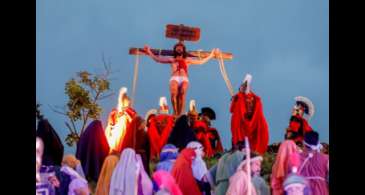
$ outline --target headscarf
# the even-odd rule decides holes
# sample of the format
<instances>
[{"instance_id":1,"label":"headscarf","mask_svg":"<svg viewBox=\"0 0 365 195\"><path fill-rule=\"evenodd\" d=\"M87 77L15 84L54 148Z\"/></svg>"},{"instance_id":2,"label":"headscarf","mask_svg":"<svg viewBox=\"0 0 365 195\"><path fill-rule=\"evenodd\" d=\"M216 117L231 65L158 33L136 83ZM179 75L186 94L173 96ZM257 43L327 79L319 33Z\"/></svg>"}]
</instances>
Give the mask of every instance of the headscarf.
<instances>
[{"instance_id":1,"label":"headscarf","mask_svg":"<svg viewBox=\"0 0 365 195\"><path fill-rule=\"evenodd\" d=\"M177 157L179 153L178 152L178 148L171 144L168 144L164 146L160 154L160 161L156 166L156 170L164 170L170 172Z\"/></svg>"},{"instance_id":2,"label":"headscarf","mask_svg":"<svg viewBox=\"0 0 365 195\"><path fill-rule=\"evenodd\" d=\"M145 170L143 166L143 164L141 156L138 154L136 155L137 161L138 162L140 169L139 167L138 191L138 195L152 195L153 193L153 184L151 180Z\"/></svg>"},{"instance_id":3,"label":"headscarf","mask_svg":"<svg viewBox=\"0 0 365 195\"><path fill-rule=\"evenodd\" d=\"M83 170L85 174L86 178L89 178L94 181L97 181L101 169L103 164L104 160L109 153L109 146L100 120L95 120L90 123L82 134L78 143L76 153L76 158L80 160Z\"/></svg>"},{"instance_id":4,"label":"headscarf","mask_svg":"<svg viewBox=\"0 0 365 195\"><path fill-rule=\"evenodd\" d=\"M99 176L98 182L96 187L95 194L102 195L109 195L110 185L112 174L119 160L119 157L115 155L109 155L105 160Z\"/></svg>"},{"instance_id":5,"label":"headscarf","mask_svg":"<svg viewBox=\"0 0 365 195\"><path fill-rule=\"evenodd\" d=\"M78 159L77 160L75 156L71 154L68 154L64 156L63 159L62 164L67 165L72 168L75 169L76 169L77 165L81 163L80 162Z\"/></svg>"},{"instance_id":6,"label":"headscarf","mask_svg":"<svg viewBox=\"0 0 365 195\"><path fill-rule=\"evenodd\" d=\"M71 177L72 181L74 179L81 179L87 183L87 180L85 179L76 172L77 171L67 165L63 165L61 168L61 171L67 174Z\"/></svg>"},{"instance_id":7,"label":"headscarf","mask_svg":"<svg viewBox=\"0 0 365 195\"><path fill-rule=\"evenodd\" d=\"M297 147L294 141L290 140L286 140L281 143L275 161L272 168L271 181L271 186L273 189L273 193L274 195L279 194L281 195L283 192L282 183L286 177L290 172L290 168L292 156L298 153Z\"/></svg>"},{"instance_id":8,"label":"headscarf","mask_svg":"<svg viewBox=\"0 0 365 195\"><path fill-rule=\"evenodd\" d=\"M226 195L244 195L249 194L248 187L250 184L251 186L251 195L255 195L257 194L255 188L252 183L249 183L248 177L247 173L244 170L240 169L242 170L237 170L237 171L234 175L230 177L229 182L229 186L227 190Z\"/></svg>"},{"instance_id":9,"label":"headscarf","mask_svg":"<svg viewBox=\"0 0 365 195\"><path fill-rule=\"evenodd\" d=\"M174 178L172 177L170 173L163 170L159 170L161 171L156 171L153 175L153 179L158 186L160 190L165 189L167 189L170 193L172 195L183 195L179 187L176 183Z\"/></svg>"},{"instance_id":10,"label":"headscarf","mask_svg":"<svg viewBox=\"0 0 365 195\"><path fill-rule=\"evenodd\" d=\"M263 159L262 156L256 154L252 152L251 151L250 158L251 156L250 161L250 163L253 163L255 161L261 161L262 163ZM245 169L246 171L245 164L246 166L248 159L247 161L247 156L246 154L239 165L238 164L237 171L240 170Z\"/></svg>"},{"instance_id":11,"label":"headscarf","mask_svg":"<svg viewBox=\"0 0 365 195\"><path fill-rule=\"evenodd\" d=\"M76 170L76 171L81 177L85 178L85 174L84 173L80 162L74 155L70 154L66 155L63 158L62 164L65 165L67 165L72 168Z\"/></svg>"},{"instance_id":12,"label":"headscarf","mask_svg":"<svg viewBox=\"0 0 365 195\"><path fill-rule=\"evenodd\" d=\"M192 162L196 155L194 150L189 148L187 148L182 150L179 156L176 161L172 170L172 174L184 195L201 195L201 193L197 184L194 178L191 166L192 166Z\"/></svg>"},{"instance_id":13,"label":"headscarf","mask_svg":"<svg viewBox=\"0 0 365 195\"><path fill-rule=\"evenodd\" d=\"M39 182L41 181L40 173L40 169L42 165L42 157L44 149L44 147L42 139L38 137L36 137L36 181Z\"/></svg>"},{"instance_id":14,"label":"headscarf","mask_svg":"<svg viewBox=\"0 0 365 195\"><path fill-rule=\"evenodd\" d=\"M243 194L248 194L255 195L257 194L254 184L253 186L252 179L250 182L249 177L247 171L246 166L245 166L248 162L246 158L247 157L245 154L244 158L240 164L237 168L236 172L233 176L229 178L229 186L226 195ZM249 155L252 156L249 163L251 163L254 161L258 160L262 161L262 157L261 156L257 156L253 153ZM251 185L251 193L249 193L249 185Z\"/></svg>"},{"instance_id":15,"label":"headscarf","mask_svg":"<svg viewBox=\"0 0 365 195\"><path fill-rule=\"evenodd\" d=\"M237 168L240 164L245 155L244 152L238 150L231 153L227 153L220 158L217 164L217 170L215 178L216 178L216 182L227 180L236 172Z\"/></svg>"},{"instance_id":16,"label":"headscarf","mask_svg":"<svg viewBox=\"0 0 365 195\"><path fill-rule=\"evenodd\" d=\"M122 153L119 161L112 174L110 185L110 189L109 194L112 195L131 195L135 194L152 195L152 182L149 183L147 174L144 172L143 165L133 149L129 148L125 148ZM143 187L142 192L140 191L140 187ZM144 184L142 186L140 184Z\"/></svg>"},{"instance_id":17,"label":"headscarf","mask_svg":"<svg viewBox=\"0 0 365 195\"><path fill-rule=\"evenodd\" d=\"M72 168L66 165L63 165L60 170L70 176L71 180L70 185L69 183L68 195L73 195L75 194L75 190L83 190L89 193L88 183L86 179L85 179L81 176Z\"/></svg>"},{"instance_id":18,"label":"headscarf","mask_svg":"<svg viewBox=\"0 0 365 195\"><path fill-rule=\"evenodd\" d=\"M199 142L193 141L193 142L188 143L187 148L195 149L194 150L196 154L196 158L193 160L192 167L194 178L195 178L200 181L201 181L208 171L207 167L202 157L203 157L203 146Z\"/></svg>"},{"instance_id":19,"label":"headscarf","mask_svg":"<svg viewBox=\"0 0 365 195\"><path fill-rule=\"evenodd\" d=\"M52 165L56 165L60 166L61 164L64 151L64 147L61 140L58 135L57 133L51 125L48 120L44 119L43 119L38 122L38 128L36 134L37 137L41 138L44 144L44 150L42 158L42 164L47 166Z\"/></svg>"},{"instance_id":20,"label":"headscarf","mask_svg":"<svg viewBox=\"0 0 365 195\"><path fill-rule=\"evenodd\" d=\"M307 187L308 187L309 184L307 180L303 177L299 175L295 174L292 174L288 175L288 176L283 183L283 187L284 189L288 187L289 185L294 184L301 184Z\"/></svg>"},{"instance_id":21,"label":"headscarf","mask_svg":"<svg viewBox=\"0 0 365 195\"><path fill-rule=\"evenodd\" d=\"M282 186L285 192L285 194L296 194L299 192L288 192L290 191L289 189L295 185L301 185L303 188L302 194L304 195L315 194L321 194L319 193L313 193L311 188L310 190L310 185L308 180L304 177L296 174L290 174L285 180L283 183L283 186Z\"/></svg>"},{"instance_id":22,"label":"headscarf","mask_svg":"<svg viewBox=\"0 0 365 195\"><path fill-rule=\"evenodd\" d=\"M172 130L167 143L173 144L174 145L181 150L186 147L187 144L192 141L197 141L197 140L193 131L189 126L188 121L188 119L186 115L181 115L177 120L173 129Z\"/></svg>"}]
</instances>

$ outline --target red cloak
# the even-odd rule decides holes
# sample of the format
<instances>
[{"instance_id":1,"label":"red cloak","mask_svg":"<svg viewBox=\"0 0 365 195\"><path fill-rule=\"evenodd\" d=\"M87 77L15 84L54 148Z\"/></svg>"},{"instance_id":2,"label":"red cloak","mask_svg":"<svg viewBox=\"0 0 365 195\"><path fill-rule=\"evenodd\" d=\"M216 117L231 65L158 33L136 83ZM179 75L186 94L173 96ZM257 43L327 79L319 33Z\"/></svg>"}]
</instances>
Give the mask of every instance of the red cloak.
<instances>
[{"instance_id":1,"label":"red cloak","mask_svg":"<svg viewBox=\"0 0 365 195\"><path fill-rule=\"evenodd\" d=\"M216 128L209 127L208 129L208 133L207 135L210 142L211 148L212 146L213 154L214 155L219 152L223 152L223 148L219 134L217 130L216 129Z\"/></svg>"},{"instance_id":2,"label":"red cloak","mask_svg":"<svg viewBox=\"0 0 365 195\"><path fill-rule=\"evenodd\" d=\"M130 148L134 149L137 154L140 154L142 159L144 168L149 175L149 171L150 149L150 145L147 133L145 130L140 128L141 124L142 124L143 120L140 116L136 116L127 127L126 131L120 150L122 153L125 148Z\"/></svg>"},{"instance_id":3,"label":"red cloak","mask_svg":"<svg viewBox=\"0 0 365 195\"><path fill-rule=\"evenodd\" d=\"M168 139L174 124L174 120L173 116L164 114L161 114L156 116L152 119L148 129L148 135L150 142L150 149L151 159L154 159L158 157L161 151L163 146L167 143Z\"/></svg>"},{"instance_id":4,"label":"red cloak","mask_svg":"<svg viewBox=\"0 0 365 195\"><path fill-rule=\"evenodd\" d=\"M194 122L193 128L196 135L197 140L202 144L204 148L204 152L207 157L211 157L215 155L218 152L223 152L223 148L220 139L219 135L216 129L214 128L209 127L205 122L201 120L198 120Z\"/></svg>"},{"instance_id":5,"label":"red cloak","mask_svg":"<svg viewBox=\"0 0 365 195\"><path fill-rule=\"evenodd\" d=\"M171 175L175 178L177 184L180 188L183 194L186 195L202 195L197 184L193 175L192 168L192 163L193 157L194 159L196 155L194 150L189 148L187 148L182 150L173 167L171 171Z\"/></svg>"},{"instance_id":6,"label":"red cloak","mask_svg":"<svg viewBox=\"0 0 365 195\"><path fill-rule=\"evenodd\" d=\"M246 135L248 137L250 144L251 150L257 152L261 154L265 153L267 149L269 138L268 126L265 118L263 112L262 103L260 97L251 92L248 94L238 92L233 98L230 108L230 112L232 113L231 120L232 143L235 144L239 141L244 141ZM251 119L247 118L246 98L253 98L253 107Z\"/></svg>"},{"instance_id":7,"label":"red cloak","mask_svg":"<svg viewBox=\"0 0 365 195\"><path fill-rule=\"evenodd\" d=\"M126 131L126 128L137 115L136 111L132 108L129 108L129 107L124 110L120 112L115 108L113 109L109 115L108 122L108 124L105 131L105 134L108 140L108 142L110 149L110 153L113 152L121 153L121 149ZM124 124L115 128L116 125L120 125L120 122Z\"/></svg>"}]
</instances>

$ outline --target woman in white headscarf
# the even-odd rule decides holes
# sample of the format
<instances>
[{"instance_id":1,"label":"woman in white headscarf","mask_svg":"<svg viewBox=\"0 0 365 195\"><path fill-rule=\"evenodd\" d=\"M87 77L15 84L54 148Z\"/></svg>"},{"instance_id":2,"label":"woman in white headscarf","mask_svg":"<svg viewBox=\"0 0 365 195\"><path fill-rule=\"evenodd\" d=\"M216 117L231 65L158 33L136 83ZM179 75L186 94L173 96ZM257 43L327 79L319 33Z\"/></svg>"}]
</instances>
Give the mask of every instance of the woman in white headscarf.
<instances>
[{"instance_id":1,"label":"woman in white headscarf","mask_svg":"<svg viewBox=\"0 0 365 195\"><path fill-rule=\"evenodd\" d=\"M211 193L211 187L209 183L207 173L208 175L208 170L205 162L203 159L204 153L204 149L201 143L200 143L196 141L193 141L188 143L187 148L195 149L196 157L193 161L192 164L193 175L195 179L196 179L201 192L206 195L210 195Z\"/></svg>"},{"instance_id":2,"label":"woman in white headscarf","mask_svg":"<svg viewBox=\"0 0 365 195\"><path fill-rule=\"evenodd\" d=\"M145 171L143 165L141 157L137 154L136 154L134 150L130 148L125 148L122 152L120 159L118 163L113 172L110 184L110 190L109 194L112 195L152 195L153 191L153 187L152 182Z\"/></svg>"},{"instance_id":3,"label":"woman in white headscarf","mask_svg":"<svg viewBox=\"0 0 365 195\"><path fill-rule=\"evenodd\" d=\"M80 161L76 159L77 158L73 155L66 155L63 157L61 171L65 173L70 176L71 181L68 187L68 195L89 195L90 191L88 186L88 182L85 178L81 167Z\"/></svg>"},{"instance_id":4,"label":"woman in white headscarf","mask_svg":"<svg viewBox=\"0 0 365 195\"><path fill-rule=\"evenodd\" d=\"M89 195L90 193L90 191L88 187L88 183L86 179L81 176L80 176L78 172L72 168L66 165L64 165L61 167L61 171L69 175L71 179L71 183L69 185L68 195Z\"/></svg>"}]
</instances>

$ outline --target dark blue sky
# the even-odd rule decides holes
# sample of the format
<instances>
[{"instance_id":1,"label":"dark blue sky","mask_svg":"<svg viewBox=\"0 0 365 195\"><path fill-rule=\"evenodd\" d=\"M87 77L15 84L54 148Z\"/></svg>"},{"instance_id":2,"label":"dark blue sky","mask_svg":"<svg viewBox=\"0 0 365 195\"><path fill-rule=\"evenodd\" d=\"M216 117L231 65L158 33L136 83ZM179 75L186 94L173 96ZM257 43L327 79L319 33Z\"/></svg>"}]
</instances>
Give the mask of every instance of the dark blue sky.
<instances>
[{"instance_id":1,"label":"dark blue sky","mask_svg":"<svg viewBox=\"0 0 365 195\"><path fill-rule=\"evenodd\" d=\"M310 97L316 108L316 112L310 123L320 134L320 140L329 142L329 71L328 48L328 1L308 0L275 0L207 1L187 0L182 1L142 0L135 1L119 0L73 0L51 1L37 0L36 29L37 58L36 65L36 93L37 101L42 104L41 110L64 140L68 132L64 122L66 118L50 110L48 105L64 106L68 98L64 92L65 82L74 76L76 72L83 70L102 72L101 60L102 52L110 60L115 71L111 85L113 91L118 92L120 87L127 86L131 92L134 57L127 54L129 47L141 47L145 44L158 48L171 48L176 40L164 38L165 24L183 24L201 28L201 40L196 43L187 43L188 50L199 49L210 50L217 47L224 51L233 52L234 60L225 62L228 75L236 91L245 74L250 72L253 76L253 89L263 100L264 112L270 128L270 143L282 140L294 102L293 98L299 95ZM230 117L229 110L230 96L220 73L217 60L212 60L205 65L190 67L190 86L187 99L195 99L199 109L204 106L211 106L217 112L217 119L213 124L219 131L226 148L230 146ZM140 69L138 77L135 108L142 116L151 108L157 107L159 96L168 96L169 66L158 64L143 56L140 60ZM104 110L101 118L104 125L109 112L117 103L115 96L100 102ZM66 152L71 152L75 150L66 147Z\"/></svg>"}]
</instances>

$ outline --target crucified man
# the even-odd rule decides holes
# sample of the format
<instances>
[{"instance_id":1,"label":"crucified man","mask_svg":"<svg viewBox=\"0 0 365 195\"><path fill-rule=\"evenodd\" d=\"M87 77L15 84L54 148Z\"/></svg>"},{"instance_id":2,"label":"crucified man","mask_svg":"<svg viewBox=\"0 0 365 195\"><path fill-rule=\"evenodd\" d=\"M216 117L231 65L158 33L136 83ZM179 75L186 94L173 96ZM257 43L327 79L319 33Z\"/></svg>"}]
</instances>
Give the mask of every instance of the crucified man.
<instances>
[{"instance_id":1,"label":"crucified man","mask_svg":"<svg viewBox=\"0 0 365 195\"><path fill-rule=\"evenodd\" d=\"M187 57L187 53L185 45L181 41L174 46L173 51L173 57L165 57L157 56L153 53L148 45L145 45L144 49L147 55L149 56L158 63L171 64L170 92L171 100L173 106L174 114L179 117L185 110L185 105L186 93L189 85L188 74L188 65L200 65L205 63L215 56L219 54L219 49L213 49L210 54L206 57L202 59L195 59Z\"/></svg>"}]
</instances>

